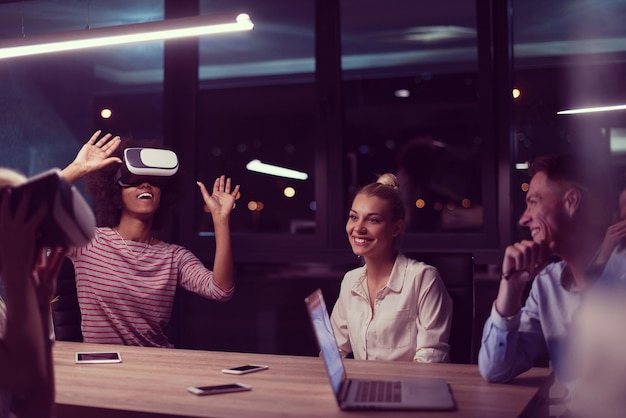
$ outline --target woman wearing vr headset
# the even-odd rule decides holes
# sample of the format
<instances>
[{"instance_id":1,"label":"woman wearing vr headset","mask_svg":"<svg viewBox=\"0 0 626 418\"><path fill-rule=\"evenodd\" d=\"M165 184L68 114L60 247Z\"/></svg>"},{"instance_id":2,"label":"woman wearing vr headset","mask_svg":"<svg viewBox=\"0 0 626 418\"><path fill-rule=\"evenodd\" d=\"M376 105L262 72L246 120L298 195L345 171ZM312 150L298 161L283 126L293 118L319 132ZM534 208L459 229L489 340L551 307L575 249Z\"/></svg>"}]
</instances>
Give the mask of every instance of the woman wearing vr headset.
<instances>
[{"instance_id":1,"label":"woman wearing vr headset","mask_svg":"<svg viewBox=\"0 0 626 418\"><path fill-rule=\"evenodd\" d=\"M82 318L81 328L85 342L164 347L173 347L166 334L170 320L176 287L180 286L205 298L223 301L230 300L234 291L233 268L229 220L240 185L232 187L230 178L217 177L210 194L202 182L197 182L205 204L204 210L212 214L216 244L213 271L207 269L195 255L183 247L161 241L153 235L153 228L158 228L169 208L177 204L178 188L171 176L172 170L163 170L165 175L138 167L128 167L133 163L114 154L120 147L121 139L97 130L87 143L83 145L72 163L61 172L70 183L87 175L86 190L92 193L97 226L94 238L85 246L68 251L68 256L74 264L78 297ZM160 151L151 149L158 156Z\"/></svg>"},{"instance_id":2,"label":"woman wearing vr headset","mask_svg":"<svg viewBox=\"0 0 626 418\"><path fill-rule=\"evenodd\" d=\"M29 417L44 418L53 416L54 396L54 377L50 331L51 318L50 305L60 267L64 258L63 249L47 250L36 243L40 228L48 207L42 206L28 217L26 208L33 197L28 193L23 194L12 211L11 200L12 187L25 182L27 178L12 170L0 168L0 273L3 291L0 300L0 417Z\"/></svg>"}]
</instances>

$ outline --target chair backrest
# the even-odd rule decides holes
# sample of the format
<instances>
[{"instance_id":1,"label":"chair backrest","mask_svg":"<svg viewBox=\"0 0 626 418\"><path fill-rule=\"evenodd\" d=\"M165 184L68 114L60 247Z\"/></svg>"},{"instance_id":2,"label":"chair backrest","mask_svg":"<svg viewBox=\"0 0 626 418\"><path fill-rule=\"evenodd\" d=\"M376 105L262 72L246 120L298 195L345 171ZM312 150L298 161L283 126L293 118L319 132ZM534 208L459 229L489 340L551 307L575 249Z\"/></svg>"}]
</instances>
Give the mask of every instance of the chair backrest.
<instances>
[{"instance_id":1,"label":"chair backrest","mask_svg":"<svg viewBox=\"0 0 626 418\"><path fill-rule=\"evenodd\" d=\"M449 342L451 347L450 352L451 362L469 364L475 363L475 350L474 346L475 334L475 309L474 276L474 259L472 254L464 253L429 253L405 252L406 256L433 266L437 268L453 302L453 315Z\"/></svg>"},{"instance_id":2,"label":"chair backrest","mask_svg":"<svg viewBox=\"0 0 626 418\"><path fill-rule=\"evenodd\" d=\"M55 300L52 304L52 315L56 340L64 341L71 341L82 342L83 338L81 328L81 315L79 307L76 288L74 267L70 260L66 258L57 279L56 296Z\"/></svg>"}]
</instances>

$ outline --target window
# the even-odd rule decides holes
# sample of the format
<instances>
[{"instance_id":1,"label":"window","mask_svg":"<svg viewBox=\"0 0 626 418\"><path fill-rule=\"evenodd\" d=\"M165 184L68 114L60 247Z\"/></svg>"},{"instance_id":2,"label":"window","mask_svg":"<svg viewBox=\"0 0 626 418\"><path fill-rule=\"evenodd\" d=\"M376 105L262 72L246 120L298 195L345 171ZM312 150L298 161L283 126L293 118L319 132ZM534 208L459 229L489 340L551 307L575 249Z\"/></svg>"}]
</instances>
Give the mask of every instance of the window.
<instances>
[{"instance_id":1,"label":"window","mask_svg":"<svg viewBox=\"0 0 626 418\"><path fill-rule=\"evenodd\" d=\"M514 54L515 120L514 161L521 164L541 154L564 152L577 152L606 161L612 179L619 179L626 171L626 161L622 145L626 110L572 114L556 114L560 111L626 104L626 85L623 75L626 70L624 63L626 31L620 17L626 13L626 5L622 2L591 2L578 0L547 2L513 1ZM528 178L525 169L519 169L512 175L515 219L519 219L525 207L524 188ZM546 24L546 16L559 16L550 25ZM617 214L617 195L613 203Z\"/></svg>"},{"instance_id":2,"label":"window","mask_svg":"<svg viewBox=\"0 0 626 418\"><path fill-rule=\"evenodd\" d=\"M228 1L201 1L201 14L247 12L255 24L254 31L236 36L206 37L200 40L197 163L200 177L204 182L212 182L218 175L225 174L241 185L241 194L231 218L232 232L308 235L316 233L316 207L314 162L317 141L314 75L314 1L297 1L273 0L249 3ZM213 225L206 215L198 214L198 230L201 235L211 233ZM271 170L283 168L295 171L297 178L289 177Z\"/></svg>"},{"instance_id":3,"label":"window","mask_svg":"<svg viewBox=\"0 0 626 418\"><path fill-rule=\"evenodd\" d=\"M429 1L395 1L392 6L378 1L342 0L342 60L345 100L345 150L346 182L344 189L347 199L351 199L356 189L375 180L377 175L393 171L398 177L408 213L408 233L474 233L483 231L484 205L483 175L484 157L490 149L481 132L481 113L479 94L475 6L472 2L453 0L438 2L437 8Z\"/></svg>"},{"instance_id":4,"label":"window","mask_svg":"<svg viewBox=\"0 0 626 418\"><path fill-rule=\"evenodd\" d=\"M147 43L2 60L0 85L3 122L0 137L3 148L1 165L17 168L29 176L55 166L62 167L71 162L79 148L97 128L124 136L158 138L161 134L161 115L163 60L163 42ZM158 20L163 19L163 1L143 0L131 2L96 0L81 2L70 0L46 1L35 0L24 2L11 2L0 5L0 32L4 38L26 37L93 28ZM111 111L110 117L104 119L99 112L105 108Z\"/></svg>"}]
</instances>

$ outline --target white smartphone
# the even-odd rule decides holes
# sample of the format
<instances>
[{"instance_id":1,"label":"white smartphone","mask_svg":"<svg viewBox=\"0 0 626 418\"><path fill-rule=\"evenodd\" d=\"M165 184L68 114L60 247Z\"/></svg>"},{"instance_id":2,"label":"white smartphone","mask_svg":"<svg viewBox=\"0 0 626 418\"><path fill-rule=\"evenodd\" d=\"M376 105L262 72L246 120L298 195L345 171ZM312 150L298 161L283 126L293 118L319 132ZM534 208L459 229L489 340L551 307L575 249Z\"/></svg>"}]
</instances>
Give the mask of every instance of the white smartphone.
<instances>
[{"instance_id":1,"label":"white smartphone","mask_svg":"<svg viewBox=\"0 0 626 418\"><path fill-rule=\"evenodd\" d=\"M188 387L187 389L189 392L199 396L209 395L234 392L249 391L251 390L251 386L240 383L234 383L230 384L214 385Z\"/></svg>"},{"instance_id":2,"label":"white smartphone","mask_svg":"<svg viewBox=\"0 0 626 418\"><path fill-rule=\"evenodd\" d=\"M244 365L226 369L223 369L222 372L228 374L232 374L241 375L268 369L268 366L264 365L252 364Z\"/></svg>"},{"instance_id":3,"label":"white smartphone","mask_svg":"<svg viewBox=\"0 0 626 418\"><path fill-rule=\"evenodd\" d=\"M77 352L75 362L78 364L87 364L110 363L121 363L122 359L119 352L115 351L116 352Z\"/></svg>"}]
</instances>

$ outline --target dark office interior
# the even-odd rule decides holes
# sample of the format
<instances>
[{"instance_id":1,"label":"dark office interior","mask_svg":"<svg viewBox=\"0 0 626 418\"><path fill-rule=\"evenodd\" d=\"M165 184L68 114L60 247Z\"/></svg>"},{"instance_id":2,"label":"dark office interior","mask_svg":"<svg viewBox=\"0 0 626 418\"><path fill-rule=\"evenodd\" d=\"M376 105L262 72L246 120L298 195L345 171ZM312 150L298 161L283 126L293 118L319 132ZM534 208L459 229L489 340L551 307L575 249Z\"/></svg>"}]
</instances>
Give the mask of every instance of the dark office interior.
<instances>
[{"instance_id":1,"label":"dark office interior","mask_svg":"<svg viewBox=\"0 0 626 418\"><path fill-rule=\"evenodd\" d=\"M204 213L195 180L209 182L224 173L242 187L231 221L237 292L231 301L218 304L180 290L170 334L179 348L303 355L318 354L302 299L319 287L332 306L344 273L360 264L346 240L345 224L353 192L383 172L401 173L406 188L410 219L402 244L403 253L437 266L455 304L452 362L476 362L481 329L497 290L503 248L527 234L516 223L525 207L524 194L528 179L523 165L539 154L569 151L588 153L603 159L615 180L626 171L626 110L567 115L556 114L561 110L625 104L626 30L618 17L626 15L625 2L577 0L441 0L436 2L420 0L255 0L24 0L0 2L0 43L22 38L199 15L233 16L245 11L254 23L253 31L171 41L160 41L0 60L0 165L18 169L28 175L67 164L97 128L136 141L156 141L178 152L184 183L180 205L159 237L188 247L210 267L215 247L209 214ZM304 181L251 172L245 166L254 159L307 173ZM425 202L418 204L412 190L427 190ZM102 110L109 109L112 115L104 119Z\"/></svg>"}]
</instances>

